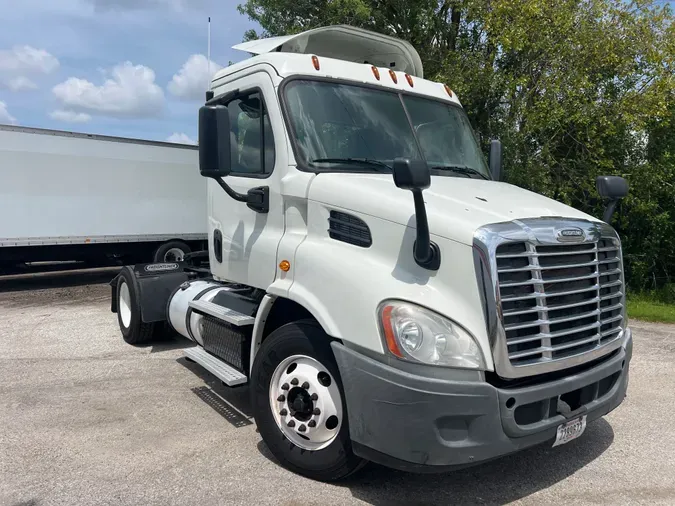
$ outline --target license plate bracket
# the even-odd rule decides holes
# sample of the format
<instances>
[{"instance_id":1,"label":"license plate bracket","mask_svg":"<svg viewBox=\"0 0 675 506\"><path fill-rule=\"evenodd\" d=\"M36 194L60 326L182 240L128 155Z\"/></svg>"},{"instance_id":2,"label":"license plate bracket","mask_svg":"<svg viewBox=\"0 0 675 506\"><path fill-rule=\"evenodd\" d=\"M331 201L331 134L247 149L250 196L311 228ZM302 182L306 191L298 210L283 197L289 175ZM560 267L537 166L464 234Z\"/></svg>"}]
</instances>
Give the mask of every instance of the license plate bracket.
<instances>
[{"instance_id":1,"label":"license plate bracket","mask_svg":"<svg viewBox=\"0 0 675 506\"><path fill-rule=\"evenodd\" d=\"M557 427L556 438L552 446L554 447L562 445L580 437L584 433L587 422L587 415L583 415L563 423Z\"/></svg>"}]
</instances>

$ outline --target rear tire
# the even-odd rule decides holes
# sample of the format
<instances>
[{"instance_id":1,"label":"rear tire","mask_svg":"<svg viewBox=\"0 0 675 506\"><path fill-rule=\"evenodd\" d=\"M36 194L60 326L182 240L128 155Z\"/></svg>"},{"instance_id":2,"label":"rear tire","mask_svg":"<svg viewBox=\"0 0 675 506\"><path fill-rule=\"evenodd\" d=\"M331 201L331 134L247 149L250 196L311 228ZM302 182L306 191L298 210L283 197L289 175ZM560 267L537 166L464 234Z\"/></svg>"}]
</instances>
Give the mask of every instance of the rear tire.
<instances>
[{"instance_id":1,"label":"rear tire","mask_svg":"<svg viewBox=\"0 0 675 506\"><path fill-rule=\"evenodd\" d=\"M184 256L192 251L190 247L185 243L181 241L169 241L159 246L153 256L153 261L156 263L163 263L183 261Z\"/></svg>"},{"instance_id":2,"label":"rear tire","mask_svg":"<svg viewBox=\"0 0 675 506\"><path fill-rule=\"evenodd\" d=\"M156 323L144 323L141 318L141 307L139 297L139 292L133 272L129 267L125 267L121 270L118 281L116 293L117 301L117 312L118 322L124 341L129 344L143 344L151 341L156 333Z\"/></svg>"},{"instance_id":3,"label":"rear tire","mask_svg":"<svg viewBox=\"0 0 675 506\"><path fill-rule=\"evenodd\" d=\"M274 331L263 343L255 359L251 375L252 386L251 390L253 414L262 438L272 453L285 468L315 480L332 481L342 479L359 470L367 462L353 454L349 432L344 392L336 363L330 345L330 339L316 322L308 320L287 324ZM302 410L290 400L295 391L295 396L304 396L301 402ZM283 402L276 398L283 391L288 396ZM324 413L316 413L318 405L324 407ZM337 430L332 436L329 430Z\"/></svg>"}]
</instances>

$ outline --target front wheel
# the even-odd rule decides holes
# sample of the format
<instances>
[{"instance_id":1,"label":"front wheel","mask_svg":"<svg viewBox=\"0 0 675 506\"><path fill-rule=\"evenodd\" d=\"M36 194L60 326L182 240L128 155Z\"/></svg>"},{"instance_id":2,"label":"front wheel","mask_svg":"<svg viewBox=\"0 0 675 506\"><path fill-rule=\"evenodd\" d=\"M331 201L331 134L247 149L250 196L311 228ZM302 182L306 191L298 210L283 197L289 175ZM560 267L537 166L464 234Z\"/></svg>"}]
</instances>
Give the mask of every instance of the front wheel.
<instances>
[{"instance_id":1,"label":"front wheel","mask_svg":"<svg viewBox=\"0 0 675 506\"><path fill-rule=\"evenodd\" d=\"M263 343L256 357L252 372L252 402L254 417L261 435L270 450L283 466L296 473L322 481L333 481L346 477L359 469L366 462L353 454L349 434L343 390L337 367L329 344L330 340L317 323L310 321L303 321L285 325L272 333Z\"/></svg>"}]
</instances>

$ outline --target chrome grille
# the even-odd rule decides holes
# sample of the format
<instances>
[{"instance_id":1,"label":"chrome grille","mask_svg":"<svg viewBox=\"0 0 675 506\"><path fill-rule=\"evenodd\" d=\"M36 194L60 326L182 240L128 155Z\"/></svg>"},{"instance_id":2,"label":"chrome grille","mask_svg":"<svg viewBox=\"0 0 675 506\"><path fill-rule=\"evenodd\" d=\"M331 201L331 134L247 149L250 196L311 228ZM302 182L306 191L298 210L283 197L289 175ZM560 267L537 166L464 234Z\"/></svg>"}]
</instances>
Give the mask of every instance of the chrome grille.
<instances>
[{"instance_id":1,"label":"chrome grille","mask_svg":"<svg viewBox=\"0 0 675 506\"><path fill-rule=\"evenodd\" d=\"M508 356L513 365L523 365L539 361L560 359L587 351L616 338L623 328L623 301L620 250L618 241L607 238L594 243L550 245L537 245L527 242L506 243L497 247L496 254L499 292Z\"/></svg>"},{"instance_id":2,"label":"chrome grille","mask_svg":"<svg viewBox=\"0 0 675 506\"><path fill-rule=\"evenodd\" d=\"M539 218L485 225L474 233L474 258L479 289L495 365L495 371L502 377L515 378L549 372L575 366L603 357L620 347L626 325L623 267L620 242L615 231L608 224L580 219Z\"/></svg>"}]
</instances>

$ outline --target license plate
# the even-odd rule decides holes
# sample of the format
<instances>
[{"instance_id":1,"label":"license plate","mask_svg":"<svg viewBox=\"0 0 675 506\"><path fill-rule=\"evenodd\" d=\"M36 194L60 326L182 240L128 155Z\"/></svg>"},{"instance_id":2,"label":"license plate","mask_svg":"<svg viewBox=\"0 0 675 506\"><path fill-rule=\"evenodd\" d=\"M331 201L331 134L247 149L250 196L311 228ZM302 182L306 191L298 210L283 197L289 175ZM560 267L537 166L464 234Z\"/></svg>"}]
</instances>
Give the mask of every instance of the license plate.
<instances>
[{"instance_id":1,"label":"license plate","mask_svg":"<svg viewBox=\"0 0 675 506\"><path fill-rule=\"evenodd\" d=\"M587 416L583 414L583 416L564 423L558 426L557 431L556 439L553 445L553 447L567 443L581 436L585 430L586 426L586 420Z\"/></svg>"}]
</instances>

